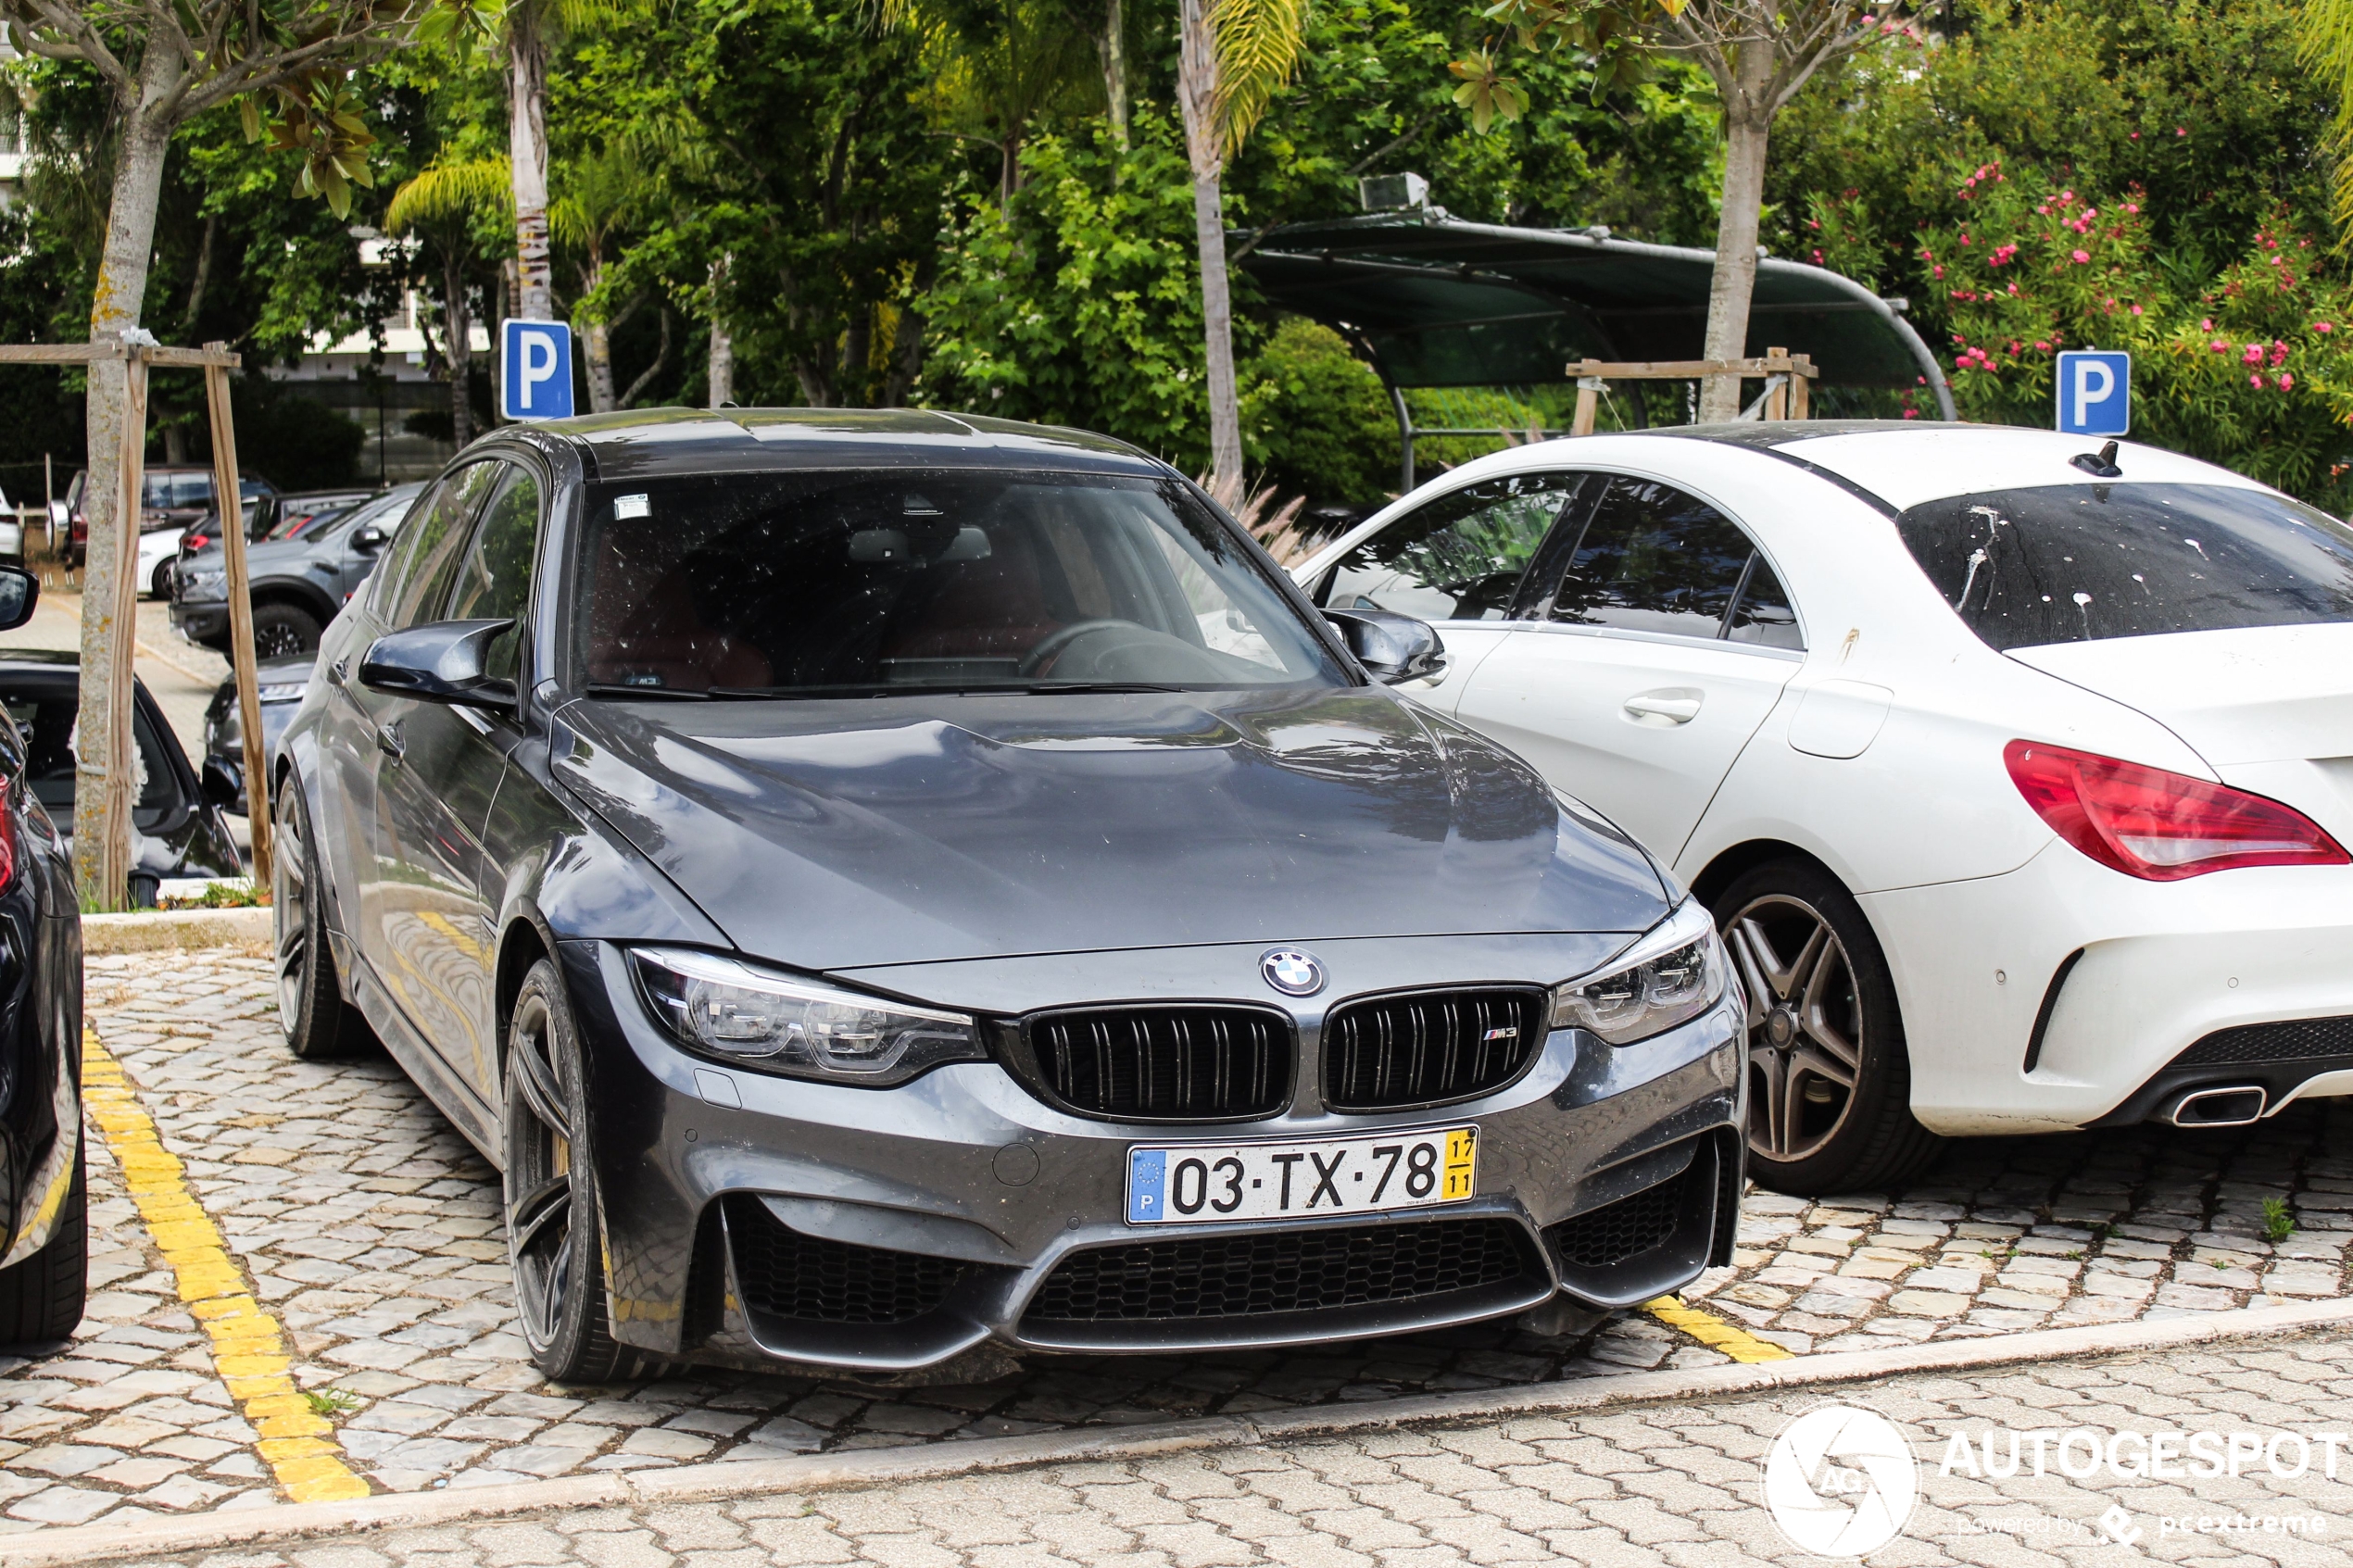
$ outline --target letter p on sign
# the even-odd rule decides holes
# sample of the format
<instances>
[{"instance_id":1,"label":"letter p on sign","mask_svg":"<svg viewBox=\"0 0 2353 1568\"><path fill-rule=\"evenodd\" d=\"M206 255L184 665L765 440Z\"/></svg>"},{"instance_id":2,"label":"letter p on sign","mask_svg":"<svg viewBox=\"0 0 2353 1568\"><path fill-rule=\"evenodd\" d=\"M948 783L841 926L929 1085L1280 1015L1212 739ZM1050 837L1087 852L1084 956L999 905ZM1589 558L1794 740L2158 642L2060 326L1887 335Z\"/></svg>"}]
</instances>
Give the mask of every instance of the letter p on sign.
<instances>
[{"instance_id":1,"label":"letter p on sign","mask_svg":"<svg viewBox=\"0 0 2353 1568\"><path fill-rule=\"evenodd\" d=\"M2122 352L2069 351L2057 356L2057 429L2062 433L2085 436L2121 437L2130 433L2130 355Z\"/></svg>"},{"instance_id":2,"label":"letter p on sign","mask_svg":"<svg viewBox=\"0 0 2353 1568\"><path fill-rule=\"evenodd\" d=\"M513 421L569 418L574 412L571 332L566 324L552 321L509 320L501 323L501 398L503 417Z\"/></svg>"}]
</instances>

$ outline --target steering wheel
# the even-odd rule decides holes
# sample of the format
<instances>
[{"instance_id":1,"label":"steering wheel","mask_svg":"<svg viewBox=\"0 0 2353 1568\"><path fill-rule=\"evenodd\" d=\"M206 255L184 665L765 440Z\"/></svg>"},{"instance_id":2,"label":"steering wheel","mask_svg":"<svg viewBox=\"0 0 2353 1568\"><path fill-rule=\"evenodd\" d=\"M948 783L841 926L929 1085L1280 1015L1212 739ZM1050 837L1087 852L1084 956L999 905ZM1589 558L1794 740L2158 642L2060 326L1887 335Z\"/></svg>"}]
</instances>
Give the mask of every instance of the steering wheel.
<instances>
[{"instance_id":1,"label":"steering wheel","mask_svg":"<svg viewBox=\"0 0 2353 1568\"><path fill-rule=\"evenodd\" d=\"M1025 677L1038 675L1071 646L1085 637L1114 630L1139 631L1144 629L1132 621L1116 618L1094 618L1067 624L1046 636L1022 658L1015 671Z\"/></svg>"}]
</instances>

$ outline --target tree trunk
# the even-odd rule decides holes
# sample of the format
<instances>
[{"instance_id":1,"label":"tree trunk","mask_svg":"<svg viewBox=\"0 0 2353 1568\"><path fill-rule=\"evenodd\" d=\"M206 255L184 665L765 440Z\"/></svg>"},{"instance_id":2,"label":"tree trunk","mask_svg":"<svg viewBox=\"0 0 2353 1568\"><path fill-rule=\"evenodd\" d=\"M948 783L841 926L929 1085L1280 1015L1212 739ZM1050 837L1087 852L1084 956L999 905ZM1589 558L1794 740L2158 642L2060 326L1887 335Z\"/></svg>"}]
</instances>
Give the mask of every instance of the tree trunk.
<instances>
[{"instance_id":1,"label":"tree trunk","mask_svg":"<svg viewBox=\"0 0 2353 1568\"><path fill-rule=\"evenodd\" d=\"M890 363L881 406L894 408L902 406L921 374L924 358L923 345L926 319L918 307L936 281L937 251L926 251L917 265L909 299L901 306L893 334Z\"/></svg>"},{"instance_id":2,"label":"tree trunk","mask_svg":"<svg viewBox=\"0 0 2353 1568\"><path fill-rule=\"evenodd\" d=\"M1114 142L1123 151L1129 146L1130 117L1122 0L1106 0L1102 31L1096 42L1106 94L1107 114Z\"/></svg>"},{"instance_id":3,"label":"tree trunk","mask_svg":"<svg viewBox=\"0 0 2353 1568\"><path fill-rule=\"evenodd\" d=\"M510 257L503 259L497 272L494 292L494 322L502 322L510 318L515 295L514 281L517 266L515 258ZM503 355L495 347L488 358L488 369L492 383L494 420L503 417Z\"/></svg>"},{"instance_id":4,"label":"tree trunk","mask_svg":"<svg viewBox=\"0 0 2353 1568\"><path fill-rule=\"evenodd\" d=\"M1734 64L1735 89L1724 106L1727 152L1716 255L1703 355L1711 361L1744 358L1757 261L1756 249L1771 115L1765 94L1773 67L1773 51L1768 43L1744 45ZM1703 383L1698 416L1702 424L1731 420L1740 413L1741 383L1737 377L1716 377Z\"/></svg>"},{"instance_id":5,"label":"tree trunk","mask_svg":"<svg viewBox=\"0 0 2353 1568\"><path fill-rule=\"evenodd\" d=\"M118 652L126 676L132 658L132 628L118 625L116 587L122 551L134 551L138 516L121 517L122 454L130 367L122 360L92 365L86 400L86 478L83 493L88 553L83 577L73 855L80 895L89 906L113 909L127 902L128 843L109 843L106 783L110 776L127 775L133 760L123 742L129 731L114 711L117 688L128 693L129 681L115 679ZM153 248L154 227L170 140L170 127L151 118L148 109L176 83L182 63L159 38L151 41L142 63L137 102L127 106L90 326L91 342L118 341L140 321Z\"/></svg>"},{"instance_id":6,"label":"tree trunk","mask_svg":"<svg viewBox=\"0 0 2353 1568\"><path fill-rule=\"evenodd\" d=\"M1181 0L1179 93L1192 177L1206 348L1206 373L1210 417L1212 492L1224 506L1239 506L1242 493L1242 457L1231 338L1231 312L1222 215L1223 132L1215 108L1217 69L1214 44L1202 0Z\"/></svg>"},{"instance_id":7,"label":"tree trunk","mask_svg":"<svg viewBox=\"0 0 2353 1568\"><path fill-rule=\"evenodd\" d=\"M722 316L720 295L727 270L727 259L723 257L712 263L711 271L711 308L708 358L708 407L715 409L729 406L734 399L732 339Z\"/></svg>"},{"instance_id":8,"label":"tree trunk","mask_svg":"<svg viewBox=\"0 0 2353 1568\"><path fill-rule=\"evenodd\" d=\"M547 176L547 158L545 116L546 44L540 30L539 0L524 0L510 11L510 157L517 237L519 320L554 320Z\"/></svg>"},{"instance_id":9,"label":"tree trunk","mask_svg":"<svg viewBox=\"0 0 2353 1568\"><path fill-rule=\"evenodd\" d=\"M445 249L443 264L444 318L452 398L453 439L461 451L472 438L472 411L471 408L471 325L460 252L455 245Z\"/></svg>"},{"instance_id":10,"label":"tree trunk","mask_svg":"<svg viewBox=\"0 0 2353 1568\"><path fill-rule=\"evenodd\" d=\"M610 413L617 405L610 355L610 322L602 313L589 318L580 334L583 341L591 412ZM591 263L584 282L584 294L592 301L602 282L601 264L592 252Z\"/></svg>"}]
</instances>

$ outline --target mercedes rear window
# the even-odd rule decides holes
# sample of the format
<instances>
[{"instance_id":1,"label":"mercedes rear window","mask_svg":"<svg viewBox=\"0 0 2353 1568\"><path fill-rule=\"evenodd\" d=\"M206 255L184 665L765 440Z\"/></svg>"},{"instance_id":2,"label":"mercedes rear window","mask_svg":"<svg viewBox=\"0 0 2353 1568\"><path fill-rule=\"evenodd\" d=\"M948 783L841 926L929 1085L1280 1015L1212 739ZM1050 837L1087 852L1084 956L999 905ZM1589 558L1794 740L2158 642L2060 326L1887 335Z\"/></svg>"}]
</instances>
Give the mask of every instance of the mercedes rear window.
<instances>
[{"instance_id":1,"label":"mercedes rear window","mask_svg":"<svg viewBox=\"0 0 2353 1568\"><path fill-rule=\"evenodd\" d=\"M1939 499L1914 507L1895 520L1903 541L1929 579L1973 632L1994 649L2205 630L2353 621L2353 528L2309 507L2269 492L2233 486L2117 483L1990 492Z\"/></svg>"}]
</instances>

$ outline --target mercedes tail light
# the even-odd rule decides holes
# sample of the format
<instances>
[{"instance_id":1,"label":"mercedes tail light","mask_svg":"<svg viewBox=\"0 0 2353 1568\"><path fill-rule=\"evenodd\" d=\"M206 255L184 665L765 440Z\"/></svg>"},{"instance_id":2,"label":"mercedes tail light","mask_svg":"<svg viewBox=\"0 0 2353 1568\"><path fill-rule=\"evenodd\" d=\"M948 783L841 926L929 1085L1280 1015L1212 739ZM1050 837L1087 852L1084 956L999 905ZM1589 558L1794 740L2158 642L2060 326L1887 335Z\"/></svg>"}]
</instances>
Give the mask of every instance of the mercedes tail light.
<instances>
[{"instance_id":1,"label":"mercedes tail light","mask_svg":"<svg viewBox=\"0 0 2353 1568\"><path fill-rule=\"evenodd\" d=\"M2353 858L2314 822L2278 801L2193 777L2068 748L2019 740L2005 747L2007 770L2021 795L2055 832L2090 858L2127 874L2152 881L2173 881L2227 869L2254 866L2347 864Z\"/></svg>"}]
</instances>

